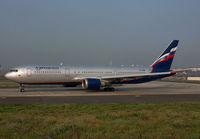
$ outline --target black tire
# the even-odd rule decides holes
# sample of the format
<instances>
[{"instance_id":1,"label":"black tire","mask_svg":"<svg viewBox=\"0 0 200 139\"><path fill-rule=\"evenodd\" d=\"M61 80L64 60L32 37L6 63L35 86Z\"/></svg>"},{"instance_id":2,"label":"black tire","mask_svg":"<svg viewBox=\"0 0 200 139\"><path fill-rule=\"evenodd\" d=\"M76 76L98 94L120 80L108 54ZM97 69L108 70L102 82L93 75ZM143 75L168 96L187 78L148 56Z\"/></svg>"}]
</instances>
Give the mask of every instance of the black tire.
<instances>
[{"instance_id":1,"label":"black tire","mask_svg":"<svg viewBox=\"0 0 200 139\"><path fill-rule=\"evenodd\" d=\"M106 87L105 89L104 87L104 91L115 91L115 89L111 87L111 88Z\"/></svg>"},{"instance_id":2,"label":"black tire","mask_svg":"<svg viewBox=\"0 0 200 139\"><path fill-rule=\"evenodd\" d=\"M20 92L23 92L26 91L22 88L21 90L20 88Z\"/></svg>"},{"instance_id":3,"label":"black tire","mask_svg":"<svg viewBox=\"0 0 200 139\"><path fill-rule=\"evenodd\" d=\"M111 91L115 91L115 88L111 88Z\"/></svg>"}]
</instances>

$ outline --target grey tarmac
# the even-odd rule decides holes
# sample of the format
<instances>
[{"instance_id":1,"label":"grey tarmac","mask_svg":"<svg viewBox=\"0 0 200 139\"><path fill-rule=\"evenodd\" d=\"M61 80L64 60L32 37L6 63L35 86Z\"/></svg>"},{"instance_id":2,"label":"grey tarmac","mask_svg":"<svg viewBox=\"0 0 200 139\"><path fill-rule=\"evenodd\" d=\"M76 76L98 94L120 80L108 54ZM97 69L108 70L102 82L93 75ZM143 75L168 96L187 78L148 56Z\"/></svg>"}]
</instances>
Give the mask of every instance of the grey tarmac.
<instances>
[{"instance_id":1,"label":"grey tarmac","mask_svg":"<svg viewBox=\"0 0 200 139\"><path fill-rule=\"evenodd\" d=\"M192 101L200 101L200 84L190 83L165 82L158 81L154 81L146 83L142 84L138 84L126 85L116 87L116 91L112 92L96 91L90 91L79 88L34 88L36 87L29 88L25 88L26 91L23 93L18 92L18 88L5 88L0 89L0 104L56 104L79 103L137 103L142 102L146 103L159 102L169 102Z\"/></svg>"}]
</instances>

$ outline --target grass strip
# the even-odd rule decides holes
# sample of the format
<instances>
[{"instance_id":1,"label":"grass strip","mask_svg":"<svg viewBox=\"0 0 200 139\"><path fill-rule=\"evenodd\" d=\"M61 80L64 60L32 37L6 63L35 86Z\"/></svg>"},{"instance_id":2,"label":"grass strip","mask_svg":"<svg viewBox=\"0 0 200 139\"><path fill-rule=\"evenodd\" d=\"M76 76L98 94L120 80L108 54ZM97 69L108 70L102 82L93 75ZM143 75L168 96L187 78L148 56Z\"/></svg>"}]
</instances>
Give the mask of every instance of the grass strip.
<instances>
[{"instance_id":1,"label":"grass strip","mask_svg":"<svg viewBox=\"0 0 200 139\"><path fill-rule=\"evenodd\" d=\"M113 104L65 104L61 105L57 104L53 105L52 104L44 105L35 104L25 105L0 105L0 138L72 138L103 138L124 139L128 138L141 139L145 139L164 138L168 139L175 138L179 139L190 138L200 138L200 102L181 102L179 103L157 103L147 104L143 103Z\"/></svg>"}]
</instances>

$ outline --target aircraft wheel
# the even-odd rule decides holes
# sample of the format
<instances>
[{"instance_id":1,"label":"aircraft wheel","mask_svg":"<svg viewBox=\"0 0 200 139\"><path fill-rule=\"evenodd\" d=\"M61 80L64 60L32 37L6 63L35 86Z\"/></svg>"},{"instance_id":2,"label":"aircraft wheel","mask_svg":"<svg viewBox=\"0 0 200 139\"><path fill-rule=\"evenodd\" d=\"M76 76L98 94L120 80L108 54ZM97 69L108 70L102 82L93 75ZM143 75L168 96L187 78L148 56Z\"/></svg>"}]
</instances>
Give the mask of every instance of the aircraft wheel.
<instances>
[{"instance_id":1,"label":"aircraft wheel","mask_svg":"<svg viewBox=\"0 0 200 139\"><path fill-rule=\"evenodd\" d=\"M20 92L24 92L25 91L24 86L24 84L20 84L19 90Z\"/></svg>"},{"instance_id":2,"label":"aircraft wheel","mask_svg":"<svg viewBox=\"0 0 200 139\"><path fill-rule=\"evenodd\" d=\"M25 91L22 87L20 90L20 92L24 92Z\"/></svg>"},{"instance_id":3,"label":"aircraft wheel","mask_svg":"<svg viewBox=\"0 0 200 139\"><path fill-rule=\"evenodd\" d=\"M115 91L115 88L111 88L110 87L111 91Z\"/></svg>"},{"instance_id":4,"label":"aircraft wheel","mask_svg":"<svg viewBox=\"0 0 200 139\"><path fill-rule=\"evenodd\" d=\"M112 87L107 87L103 89L105 90L103 91L114 91L116 90Z\"/></svg>"}]
</instances>

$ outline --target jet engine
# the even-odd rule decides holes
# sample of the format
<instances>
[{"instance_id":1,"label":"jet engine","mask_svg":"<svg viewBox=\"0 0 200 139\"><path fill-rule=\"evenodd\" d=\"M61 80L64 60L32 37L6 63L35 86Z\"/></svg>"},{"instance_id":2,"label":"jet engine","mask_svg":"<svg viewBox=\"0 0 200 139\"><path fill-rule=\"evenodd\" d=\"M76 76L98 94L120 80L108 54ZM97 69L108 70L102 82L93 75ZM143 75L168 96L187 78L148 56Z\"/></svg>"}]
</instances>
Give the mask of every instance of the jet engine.
<instances>
[{"instance_id":1,"label":"jet engine","mask_svg":"<svg viewBox=\"0 0 200 139\"><path fill-rule=\"evenodd\" d=\"M84 89L95 90L99 90L101 86L101 81L99 79L89 78L82 81L82 86Z\"/></svg>"}]
</instances>

